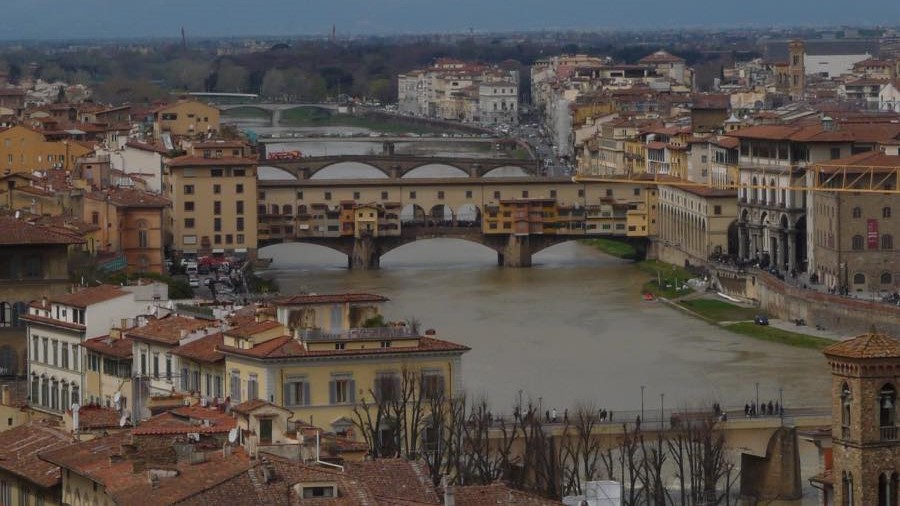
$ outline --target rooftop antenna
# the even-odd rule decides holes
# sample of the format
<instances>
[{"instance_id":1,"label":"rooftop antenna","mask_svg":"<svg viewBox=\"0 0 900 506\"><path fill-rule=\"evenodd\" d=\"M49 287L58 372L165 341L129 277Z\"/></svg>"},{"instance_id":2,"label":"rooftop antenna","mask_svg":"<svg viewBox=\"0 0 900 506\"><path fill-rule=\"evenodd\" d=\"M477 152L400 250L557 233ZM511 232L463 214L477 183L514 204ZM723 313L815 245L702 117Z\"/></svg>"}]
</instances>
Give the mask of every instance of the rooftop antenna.
<instances>
[{"instance_id":1,"label":"rooftop antenna","mask_svg":"<svg viewBox=\"0 0 900 506\"><path fill-rule=\"evenodd\" d=\"M185 30L183 26L181 28L182 43L182 47L185 52L187 51L186 38Z\"/></svg>"},{"instance_id":2,"label":"rooftop antenna","mask_svg":"<svg viewBox=\"0 0 900 506\"><path fill-rule=\"evenodd\" d=\"M333 24L331 34L331 41L333 44L336 40L336 26L337 25Z\"/></svg>"}]
</instances>

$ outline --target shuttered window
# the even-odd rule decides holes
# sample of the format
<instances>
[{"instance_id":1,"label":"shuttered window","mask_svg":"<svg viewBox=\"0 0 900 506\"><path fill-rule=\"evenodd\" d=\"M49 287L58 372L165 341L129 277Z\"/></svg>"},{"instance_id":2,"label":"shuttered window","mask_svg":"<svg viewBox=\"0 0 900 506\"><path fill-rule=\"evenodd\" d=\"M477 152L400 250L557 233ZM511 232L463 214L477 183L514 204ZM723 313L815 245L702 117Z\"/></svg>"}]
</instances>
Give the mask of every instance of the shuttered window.
<instances>
[{"instance_id":1,"label":"shuttered window","mask_svg":"<svg viewBox=\"0 0 900 506\"><path fill-rule=\"evenodd\" d=\"M329 384L329 404L351 404L355 403L355 380L353 380L351 375L335 374Z\"/></svg>"},{"instance_id":2,"label":"shuttered window","mask_svg":"<svg viewBox=\"0 0 900 506\"><path fill-rule=\"evenodd\" d=\"M306 406L311 404L310 383L305 377L295 377L293 378L288 378L284 385L284 406Z\"/></svg>"}]
</instances>

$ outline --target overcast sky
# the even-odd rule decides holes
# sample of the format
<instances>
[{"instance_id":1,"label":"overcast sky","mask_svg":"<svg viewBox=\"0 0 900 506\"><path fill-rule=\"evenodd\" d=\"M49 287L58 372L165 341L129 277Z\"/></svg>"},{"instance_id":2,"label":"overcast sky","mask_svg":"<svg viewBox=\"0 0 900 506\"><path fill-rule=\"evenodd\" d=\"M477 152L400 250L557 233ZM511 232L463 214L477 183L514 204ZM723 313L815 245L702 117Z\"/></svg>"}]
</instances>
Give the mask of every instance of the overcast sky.
<instances>
[{"instance_id":1,"label":"overcast sky","mask_svg":"<svg viewBox=\"0 0 900 506\"><path fill-rule=\"evenodd\" d=\"M477 32L569 28L582 29L684 27L867 25L900 25L900 0L533 0L5 0L0 32L1 39L82 38L111 38L157 36L177 37L183 25L190 36L267 35L311 35L328 33L333 23L340 34L458 32L474 28Z\"/></svg>"}]
</instances>

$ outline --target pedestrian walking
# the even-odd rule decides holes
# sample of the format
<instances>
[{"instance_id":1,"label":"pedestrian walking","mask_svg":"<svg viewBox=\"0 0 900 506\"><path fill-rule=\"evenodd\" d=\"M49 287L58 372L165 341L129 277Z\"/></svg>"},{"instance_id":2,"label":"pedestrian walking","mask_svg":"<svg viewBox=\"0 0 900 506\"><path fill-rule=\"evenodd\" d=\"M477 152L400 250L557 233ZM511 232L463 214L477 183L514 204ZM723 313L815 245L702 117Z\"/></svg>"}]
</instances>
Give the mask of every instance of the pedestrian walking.
<instances>
[{"instance_id":1,"label":"pedestrian walking","mask_svg":"<svg viewBox=\"0 0 900 506\"><path fill-rule=\"evenodd\" d=\"M553 408L550 413L550 418L553 423L557 422L558 413L556 409L557 408Z\"/></svg>"}]
</instances>

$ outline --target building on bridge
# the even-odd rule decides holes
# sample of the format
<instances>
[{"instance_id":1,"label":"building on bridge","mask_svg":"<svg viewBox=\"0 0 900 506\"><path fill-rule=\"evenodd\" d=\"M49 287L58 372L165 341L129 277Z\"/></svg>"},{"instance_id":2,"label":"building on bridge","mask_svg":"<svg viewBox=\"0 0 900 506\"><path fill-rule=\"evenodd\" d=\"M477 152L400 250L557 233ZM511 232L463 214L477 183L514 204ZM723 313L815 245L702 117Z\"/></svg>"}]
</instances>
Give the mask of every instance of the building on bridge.
<instances>
[{"instance_id":1,"label":"building on bridge","mask_svg":"<svg viewBox=\"0 0 900 506\"><path fill-rule=\"evenodd\" d=\"M737 191L696 186L682 186L661 184L658 189L659 196L658 225L659 234L658 238L664 247L660 249L660 259L672 263L681 265L686 261L696 264L707 262L712 254L730 254L736 252L737 244Z\"/></svg>"},{"instance_id":2,"label":"building on bridge","mask_svg":"<svg viewBox=\"0 0 900 506\"><path fill-rule=\"evenodd\" d=\"M167 243L176 255L191 254L203 255L214 254L235 254L255 257L257 245L257 163L255 159L245 157L245 148L233 147L228 143L220 144L206 142L195 144L187 155L169 160L165 166L166 192L172 203L167 222ZM266 201L263 195L259 202Z\"/></svg>"}]
</instances>

